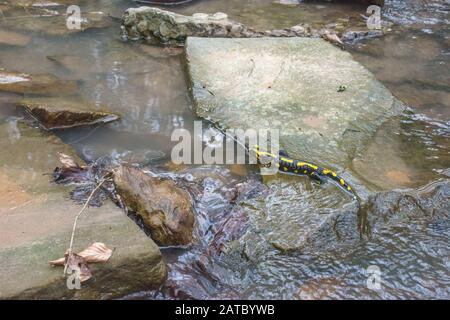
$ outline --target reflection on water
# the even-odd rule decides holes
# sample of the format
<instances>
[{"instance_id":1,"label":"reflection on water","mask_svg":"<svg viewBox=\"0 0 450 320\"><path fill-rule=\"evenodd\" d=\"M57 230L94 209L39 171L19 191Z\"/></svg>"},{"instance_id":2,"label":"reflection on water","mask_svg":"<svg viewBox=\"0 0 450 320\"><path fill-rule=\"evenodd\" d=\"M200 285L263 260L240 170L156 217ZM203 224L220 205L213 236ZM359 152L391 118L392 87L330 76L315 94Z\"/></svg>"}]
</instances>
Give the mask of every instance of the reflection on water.
<instances>
[{"instance_id":1,"label":"reflection on water","mask_svg":"<svg viewBox=\"0 0 450 320\"><path fill-rule=\"evenodd\" d=\"M349 199L331 184L318 187L306 178L278 177L282 183L263 185L250 169L248 175L222 167L202 166L181 171L190 179L179 179L195 198L198 217L197 244L189 250L163 250L171 269L169 280L161 291L134 294L129 298L215 297L246 298L387 298L450 297L448 269L448 243L450 239L448 219L421 221L418 217L380 226L374 236L367 241L359 241L358 217ZM109 28L56 37L37 31L30 32L31 42L23 47L0 45L0 66L5 69L30 73L50 73L62 78L81 80L78 98L106 106L111 110L123 114L120 121L103 126L57 131L58 135L88 161L107 155L117 160L144 165L166 162L171 149L170 135L175 128L192 128L194 118L185 82L181 52L152 45L121 42L119 35L120 22L116 19ZM349 45L347 49L399 98L421 115L406 115L399 121L393 120L380 127L371 144L348 165L353 181L368 190L389 190L401 188L416 188L449 175L450 161L450 89L448 7L444 1L413 1L387 0L382 18L395 23L389 35ZM293 6L282 5L271 0L201 0L173 9L183 14L225 12L232 18L261 30L289 27L304 22L320 27L331 24L342 24L349 28L361 28L366 8L349 4L311 1ZM14 106L20 95L0 93L0 122L10 122L8 134L12 140L17 133L13 126L20 115ZM120 1L81 1L83 11L106 11L117 17L134 2ZM384 289L380 292L367 289L365 269L372 264L379 265L383 272ZM6 18L24 14L23 10L4 12ZM274 209L267 213L266 202ZM441 199L449 196L443 190Z\"/></svg>"},{"instance_id":2,"label":"reflection on water","mask_svg":"<svg viewBox=\"0 0 450 320\"><path fill-rule=\"evenodd\" d=\"M414 109L431 117L444 120L450 120L450 80L448 76L450 72L450 39L448 38L450 27L447 25L430 34L419 30L405 30L401 29L382 38L374 39L369 42L357 44L350 49L354 57L364 65L398 97Z\"/></svg>"},{"instance_id":3,"label":"reflection on water","mask_svg":"<svg viewBox=\"0 0 450 320\"><path fill-rule=\"evenodd\" d=\"M450 53L450 37L449 2L445 0L431 0L427 1L417 0L406 1L398 0L388 0L382 14L382 18L395 23L393 32L382 38L365 43L358 44L350 49L356 59L364 65L398 97L416 110L431 117L447 121L450 117L450 79L448 75L450 71L449 57Z\"/></svg>"},{"instance_id":4,"label":"reflection on water","mask_svg":"<svg viewBox=\"0 0 450 320\"><path fill-rule=\"evenodd\" d=\"M122 119L101 128L76 129L58 132L62 138L76 147L80 154L87 160L96 160L91 156L109 155L148 148L156 152L162 148L166 154L170 145L170 135L175 128L183 127L190 128L194 117L191 111L180 56L169 54L161 47L136 44L126 44L121 42L119 34L120 21L116 21L109 29L92 30L70 36L56 37L46 36L38 32L34 33L32 43L24 47L11 47L5 46L1 48L0 59L1 67L19 72L36 73L51 73L62 78L81 80L81 88L78 94L80 99L96 103L122 115ZM113 4L109 1L84 2L83 11L102 10L117 16L131 4L127 1L117 1ZM12 113L5 106L0 113ZM95 149L95 152L85 152L86 149ZM7 100L7 96L2 95L2 99Z\"/></svg>"},{"instance_id":5,"label":"reflection on water","mask_svg":"<svg viewBox=\"0 0 450 320\"><path fill-rule=\"evenodd\" d=\"M188 6L176 8L173 10L183 14L192 14L198 12L208 13L223 12L227 13L230 18L250 26L259 30L279 29L286 28L302 23L308 23L315 27L321 27L327 24L335 22L339 19L347 19L351 17L359 17L359 14L365 12L366 7L343 2L329 3L322 1L312 1L308 3L300 3L294 6L290 5L282 4L274 0L249 0L245 1L235 0L209 0L205 1L198 1Z\"/></svg>"},{"instance_id":6,"label":"reflection on water","mask_svg":"<svg viewBox=\"0 0 450 320\"><path fill-rule=\"evenodd\" d=\"M362 179L378 188L389 190L397 188L419 187L435 179L442 177L441 173L450 165L450 145L448 141L450 134L450 128L449 124L427 118L422 115L406 115L401 119L392 119L386 123L379 129L371 143L367 147L364 152L353 160L353 168Z\"/></svg>"}]
</instances>

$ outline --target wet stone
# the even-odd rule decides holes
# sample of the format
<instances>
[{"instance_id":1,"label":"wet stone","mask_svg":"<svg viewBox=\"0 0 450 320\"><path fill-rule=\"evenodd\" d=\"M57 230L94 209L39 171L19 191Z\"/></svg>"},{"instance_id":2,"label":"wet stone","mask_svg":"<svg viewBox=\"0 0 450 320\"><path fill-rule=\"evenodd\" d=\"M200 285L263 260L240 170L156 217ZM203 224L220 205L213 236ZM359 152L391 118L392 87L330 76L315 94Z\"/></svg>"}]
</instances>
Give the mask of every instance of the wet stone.
<instances>
[{"instance_id":1,"label":"wet stone","mask_svg":"<svg viewBox=\"0 0 450 320\"><path fill-rule=\"evenodd\" d=\"M76 55L59 54L61 55L55 55L47 56L47 59L51 61L68 72L78 75L78 70L85 60L84 58Z\"/></svg>"},{"instance_id":2,"label":"wet stone","mask_svg":"<svg viewBox=\"0 0 450 320\"><path fill-rule=\"evenodd\" d=\"M4 30L0 30L0 45L17 46L24 46L30 43L31 41L31 37L27 35L20 33Z\"/></svg>"},{"instance_id":3,"label":"wet stone","mask_svg":"<svg viewBox=\"0 0 450 320\"><path fill-rule=\"evenodd\" d=\"M78 88L78 84L77 81L69 80L63 80L51 74L35 74L31 75L29 74L5 71L0 69L0 91L3 91L24 94L41 95L55 96L64 95L71 95L75 94Z\"/></svg>"},{"instance_id":4,"label":"wet stone","mask_svg":"<svg viewBox=\"0 0 450 320\"><path fill-rule=\"evenodd\" d=\"M367 205L368 228L371 234L382 236L384 228L414 228L427 225L431 223L448 223L450 215L450 180L446 179L441 179L430 183L417 190L405 191L393 191L377 193L369 198Z\"/></svg>"},{"instance_id":5,"label":"wet stone","mask_svg":"<svg viewBox=\"0 0 450 320\"><path fill-rule=\"evenodd\" d=\"M58 152L68 154L79 163L83 163L68 146L64 144L55 136L35 128L28 127L15 121L0 124L0 148L9 152L0 152L0 263L0 298L43 299L95 299L119 297L132 292L157 287L164 281L167 273L166 265L156 244L142 232L136 224L124 214L122 210L109 201L99 208L89 207L87 214L80 216L74 242L74 249L77 253L94 242L102 242L115 249L108 263L92 265L93 278L82 284L82 290L69 290L62 275L62 268L50 266L48 262L63 256L69 245L74 219L82 207L69 199L69 192L72 187L57 185L50 182L50 176L56 166L60 166L58 159Z\"/></svg>"},{"instance_id":6,"label":"wet stone","mask_svg":"<svg viewBox=\"0 0 450 320\"><path fill-rule=\"evenodd\" d=\"M188 245L192 240L192 235L195 219L194 212L189 194L185 191L177 186L172 180L163 180L159 178L148 175L141 170L126 166L121 166L115 170L114 177L117 192L124 203L130 211L136 213L142 220L145 226L149 231L153 240L159 244L164 246L175 245Z\"/></svg>"},{"instance_id":7,"label":"wet stone","mask_svg":"<svg viewBox=\"0 0 450 320\"><path fill-rule=\"evenodd\" d=\"M370 31L347 31L343 33L342 38L343 41L350 42L373 38L383 36L383 31L379 30L374 30Z\"/></svg>"},{"instance_id":8,"label":"wet stone","mask_svg":"<svg viewBox=\"0 0 450 320\"><path fill-rule=\"evenodd\" d=\"M236 37L243 36L247 33L258 33L241 24L228 19L227 15L223 13L208 14L200 13L196 13L191 16L186 16L160 9L151 7L141 7L139 8L130 8L124 14L122 20L123 29L126 37L131 39L155 37L165 42L183 42L187 36L206 36L213 37L218 36L223 37L232 35ZM234 31L240 30L239 34Z\"/></svg>"},{"instance_id":9,"label":"wet stone","mask_svg":"<svg viewBox=\"0 0 450 320\"><path fill-rule=\"evenodd\" d=\"M355 183L349 172L343 172L349 165L349 161L362 151L383 123L400 113L404 107L374 76L347 53L321 39L303 38L213 39L196 38L188 37L186 45L187 70L197 115L214 121L224 128L259 129L279 129L281 147L293 158L304 159L336 170L347 179ZM248 220L248 231L233 242L233 246L222 258L225 264L238 274L247 263L266 266L255 270L256 276L273 271L271 266L278 266L293 255L333 252L337 250L349 250L361 240L358 225L358 204L331 182L318 186L307 177L289 177L279 174L264 180L269 190L266 194L242 200L241 205ZM282 285L284 280L273 280L273 284ZM339 91L340 86L345 86L347 90Z\"/></svg>"},{"instance_id":10,"label":"wet stone","mask_svg":"<svg viewBox=\"0 0 450 320\"><path fill-rule=\"evenodd\" d=\"M19 101L18 105L24 108L41 125L48 130L91 125L110 122L119 119L119 115L104 111L105 107L97 107L95 104L62 98L30 98Z\"/></svg>"},{"instance_id":11,"label":"wet stone","mask_svg":"<svg viewBox=\"0 0 450 320\"><path fill-rule=\"evenodd\" d=\"M416 115L405 115L399 118L394 118L384 123L379 129L363 151L352 162L352 171L367 184L380 190L390 190L402 188L418 188L433 180L441 178L440 171L447 169L450 158L450 147L447 142L449 135L449 128L447 124L438 121L418 120L412 120Z\"/></svg>"},{"instance_id":12,"label":"wet stone","mask_svg":"<svg viewBox=\"0 0 450 320\"><path fill-rule=\"evenodd\" d=\"M187 38L186 53L191 90L194 98L195 110L198 116L211 119L225 128L260 129L279 129L281 146L294 158L305 159L328 166L344 166L349 159L364 146L383 122L400 112L404 107L368 70L352 59L350 54L338 49L321 39L303 38L214 39L197 38ZM346 91L338 92L341 85L346 85Z\"/></svg>"}]
</instances>

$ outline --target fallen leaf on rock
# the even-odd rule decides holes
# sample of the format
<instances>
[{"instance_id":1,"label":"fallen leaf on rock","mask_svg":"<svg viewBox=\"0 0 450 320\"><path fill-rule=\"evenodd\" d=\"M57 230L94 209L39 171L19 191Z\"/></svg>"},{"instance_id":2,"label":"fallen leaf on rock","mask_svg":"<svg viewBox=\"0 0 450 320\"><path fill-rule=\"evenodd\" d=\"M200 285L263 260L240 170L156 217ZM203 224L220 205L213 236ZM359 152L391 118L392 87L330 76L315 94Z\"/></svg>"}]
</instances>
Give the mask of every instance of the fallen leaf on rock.
<instances>
[{"instance_id":1,"label":"fallen leaf on rock","mask_svg":"<svg viewBox=\"0 0 450 320\"><path fill-rule=\"evenodd\" d=\"M95 242L87 248L77 254L81 256L89 263L104 263L108 261L112 254L113 250L108 248L104 243L99 242Z\"/></svg>"},{"instance_id":2,"label":"fallen leaf on rock","mask_svg":"<svg viewBox=\"0 0 450 320\"><path fill-rule=\"evenodd\" d=\"M72 157L66 154L60 152L58 153L59 157L59 160L63 166L63 168L80 168L80 167L75 161Z\"/></svg>"},{"instance_id":3,"label":"fallen leaf on rock","mask_svg":"<svg viewBox=\"0 0 450 320\"><path fill-rule=\"evenodd\" d=\"M85 249L77 254L76 255L84 259L86 263L104 263L108 261L112 254L113 250L108 248L104 243L99 242L95 242ZM66 257L48 262L53 266L64 266L66 259ZM69 254L66 252L66 256Z\"/></svg>"},{"instance_id":4,"label":"fallen leaf on rock","mask_svg":"<svg viewBox=\"0 0 450 320\"><path fill-rule=\"evenodd\" d=\"M343 45L343 43L339 37L336 34L327 32L328 33L324 33L322 37L326 40L334 44Z\"/></svg>"},{"instance_id":5,"label":"fallen leaf on rock","mask_svg":"<svg viewBox=\"0 0 450 320\"><path fill-rule=\"evenodd\" d=\"M68 184L72 183L79 184L83 184L91 182L90 175L88 170L86 170L86 166L80 166L74 159L74 158L64 153L58 152L59 160L62 165L61 167L56 167L53 173L53 181L60 184Z\"/></svg>"},{"instance_id":6,"label":"fallen leaf on rock","mask_svg":"<svg viewBox=\"0 0 450 320\"><path fill-rule=\"evenodd\" d=\"M66 253L65 256L66 256L64 260L67 259L67 269L72 271L68 272L70 273L76 272L78 276L81 283L82 282L89 280L92 276L92 274L88 265L85 259L79 255L75 253Z\"/></svg>"}]
</instances>

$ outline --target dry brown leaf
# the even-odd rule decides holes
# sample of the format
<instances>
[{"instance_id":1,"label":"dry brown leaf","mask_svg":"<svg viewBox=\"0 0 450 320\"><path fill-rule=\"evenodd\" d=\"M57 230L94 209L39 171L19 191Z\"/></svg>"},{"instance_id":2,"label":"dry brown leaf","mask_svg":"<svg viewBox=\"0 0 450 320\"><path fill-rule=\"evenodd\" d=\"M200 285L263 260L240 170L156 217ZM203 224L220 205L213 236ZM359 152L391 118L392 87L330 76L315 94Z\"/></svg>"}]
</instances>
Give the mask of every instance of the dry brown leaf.
<instances>
[{"instance_id":1,"label":"dry brown leaf","mask_svg":"<svg viewBox=\"0 0 450 320\"><path fill-rule=\"evenodd\" d=\"M343 45L343 43L339 37L335 34L329 33L325 33L324 35L325 39L332 43L339 44L339 45Z\"/></svg>"},{"instance_id":2,"label":"dry brown leaf","mask_svg":"<svg viewBox=\"0 0 450 320\"><path fill-rule=\"evenodd\" d=\"M88 263L104 263L108 261L112 254L113 250L108 248L104 243L99 242L95 242L85 249L77 254L77 255L81 257ZM64 266L66 258L61 258L59 259L48 262L53 266ZM66 256L68 253L66 251Z\"/></svg>"},{"instance_id":3,"label":"dry brown leaf","mask_svg":"<svg viewBox=\"0 0 450 320\"><path fill-rule=\"evenodd\" d=\"M64 266L65 262L66 259L64 258L60 258L55 260L49 261L49 263L50 265L55 266Z\"/></svg>"},{"instance_id":4,"label":"dry brown leaf","mask_svg":"<svg viewBox=\"0 0 450 320\"><path fill-rule=\"evenodd\" d=\"M78 273L80 282L83 282L89 280L92 276L92 274L85 259L75 253L71 253L73 254L66 254L67 262L68 269L72 270L72 272L74 272Z\"/></svg>"},{"instance_id":5,"label":"dry brown leaf","mask_svg":"<svg viewBox=\"0 0 450 320\"><path fill-rule=\"evenodd\" d=\"M112 254L113 250L108 248L104 243L99 242L95 242L87 248L77 254L81 256L89 263L103 263L108 261Z\"/></svg>"},{"instance_id":6,"label":"dry brown leaf","mask_svg":"<svg viewBox=\"0 0 450 320\"><path fill-rule=\"evenodd\" d=\"M59 160L63 166L63 168L80 168L73 158L66 154L59 152L58 151L59 159Z\"/></svg>"}]
</instances>

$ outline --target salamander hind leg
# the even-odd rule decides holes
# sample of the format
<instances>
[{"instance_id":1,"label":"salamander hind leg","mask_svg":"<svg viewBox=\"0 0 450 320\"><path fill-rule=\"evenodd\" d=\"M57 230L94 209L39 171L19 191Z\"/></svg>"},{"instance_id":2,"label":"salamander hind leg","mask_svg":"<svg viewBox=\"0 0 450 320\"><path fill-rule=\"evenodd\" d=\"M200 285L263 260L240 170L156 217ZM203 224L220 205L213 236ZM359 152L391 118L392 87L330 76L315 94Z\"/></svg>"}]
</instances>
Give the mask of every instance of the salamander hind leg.
<instances>
[{"instance_id":1,"label":"salamander hind leg","mask_svg":"<svg viewBox=\"0 0 450 320\"><path fill-rule=\"evenodd\" d=\"M324 178L320 176L317 172L313 171L315 172L311 172L309 175L310 178L319 184L321 184L325 183L325 182Z\"/></svg>"}]
</instances>

